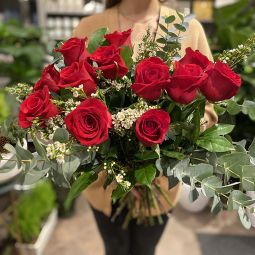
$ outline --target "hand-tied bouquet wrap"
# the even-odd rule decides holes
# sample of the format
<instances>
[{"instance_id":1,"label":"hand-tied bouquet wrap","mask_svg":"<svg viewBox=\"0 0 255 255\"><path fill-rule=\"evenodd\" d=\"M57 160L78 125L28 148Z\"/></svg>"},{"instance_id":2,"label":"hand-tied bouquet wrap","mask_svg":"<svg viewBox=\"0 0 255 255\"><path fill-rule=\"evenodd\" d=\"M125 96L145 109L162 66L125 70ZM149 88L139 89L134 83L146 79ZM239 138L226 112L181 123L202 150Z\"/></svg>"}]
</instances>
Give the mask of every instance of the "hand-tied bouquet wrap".
<instances>
[{"instance_id":1,"label":"hand-tied bouquet wrap","mask_svg":"<svg viewBox=\"0 0 255 255\"><path fill-rule=\"evenodd\" d=\"M186 31L190 17L178 14L181 21L178 23L175 16L163 17L165 25L159 24L162 34L155 42L148 31L139 46L138 58L132 60L132 49L130 37L131 31L108 33L105 28L96 31L89 41L85 39L72 38L60 45L56 50L57 54L54 62L45 68L39 81L31 89L28 85L20 84L11 90L21 102L19 117L19 125L24 128L33 140L37 155L25 150L18 142L15 148L9 144L4 147L15 154L1 169L9 169L14 162L23 168L25 183L35 183L46 176L59 185L71 188L66 203L67 207L73 198L95 181L102 170L106 172L105 188L114 181L115 185L112 195L113 202L119 201L118 214L125 207L129 207L126 223L136 214L138 221L154 223L150 213L152 207L160 211L161 206L158 196L162 196L171 204L168 197L155 180L158 176L166 176L169 181L169 189L181 182L189 184L191 188L190 198L193 202L198 196L197 187L202 188L204 195L213 198L212 212L216 213L225 208L238 210L241 220L246 227L250 226L246 209L255 202L244 192L255 190L255 142L246 150L245 143L233 143L228 135L235 126L224 124L217 124L205 130L204 116L206 103L210 102L224 106L236 95L241 84L241 77L233 71L252 51L251 47L255 41L255 36L236 49L223 52L214 63L201 53L188 48L184 57L180 58L179 54L182 38L181 33ZM140 200L140 206L136 207L136 200ZM149 214L147 218L145 211Z\"/></svg>"}]
</instances>

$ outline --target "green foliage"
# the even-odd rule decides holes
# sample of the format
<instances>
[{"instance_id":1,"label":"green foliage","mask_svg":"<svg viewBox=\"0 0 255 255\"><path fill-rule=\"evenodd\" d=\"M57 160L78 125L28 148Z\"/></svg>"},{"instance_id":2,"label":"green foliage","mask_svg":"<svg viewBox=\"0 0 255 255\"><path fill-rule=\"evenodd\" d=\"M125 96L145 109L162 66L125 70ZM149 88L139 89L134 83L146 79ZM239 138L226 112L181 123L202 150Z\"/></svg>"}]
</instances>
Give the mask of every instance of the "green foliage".
<instances>
[{"instance_id":1,"label":"green foliage","mask_svg":"<svg viewBox=\"0 0 255 255\"><path fill-rule=\"evenodd\" d=\"M97 48L103 44L105 40L104 35L107 34L108 30L107 28L101 28L99 29L93 33L93 34L90 39L88 46L88 51L91 53L93 53Z\"/></svg>"},{"instance_id":2,"label":"green foliage","mask_svg":"<svg viewBox=\"0 0 255 255\"><path fill-rule=\"evenodd\" d=\"M137 170L135 170L135 177L137 182L139 183L148 186L149 188L156 175L156 170L155 166L151 165L147 165L147 166L142 167Z\"/></svg>"},{"instance_id":3,"label":"green foliage","mask_svg":"<svg viewBox=\"0 0 255 255\"><path fill-rule=\"evenodd\" d=\"M44 45L40 41L41 33L39 29L34 27L25 27L15 21L8 21L0 24L0 53L13 57L13 60L9 62L0 62L0 75L7 76L11 78L11 84L17 82L25 82L32 83L36 81L40 75L43 65L43 61L45 54L45 49Z\"/></svg>"},{"instance_id":4,"label":"green foliage","mask_svg":"<svg viewBox=\"0 0 255 255\"><path fill-rule=\"evenodd\" d=\"M52 187L50 183L41 183L30 191L21 195L18 200L16 205L14 205L12 214L12 218L9 227L10 233L15 240L24 243L33 243L37 239L40 232L43 224L52 210L55 206L55 194Z\"/></svg>"}]
</instances>

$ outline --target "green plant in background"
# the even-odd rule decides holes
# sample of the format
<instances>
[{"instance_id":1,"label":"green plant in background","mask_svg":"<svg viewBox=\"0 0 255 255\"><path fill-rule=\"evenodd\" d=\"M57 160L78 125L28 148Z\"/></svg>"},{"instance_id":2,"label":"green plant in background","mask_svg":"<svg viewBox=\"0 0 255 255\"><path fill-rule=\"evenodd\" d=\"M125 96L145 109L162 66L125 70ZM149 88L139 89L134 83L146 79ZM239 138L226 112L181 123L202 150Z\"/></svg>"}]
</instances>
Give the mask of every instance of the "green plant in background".
<instances>
[{"instance_id":1,"label":"green plant in background","mask_svg":"<svg viewBox=\"0 0 255 255\"><path fill-rule=\"evenodd\" d=\"M240 44L244 44L251 35L255 33L255 5L253 0L240 0L233 4L225 6L221 8L215 9L214 16L214 21L216 25L216 31L212 47L214 50L215 55L217 55L219 51L235 48ZM234 100L230 101L228 106L224 106L225 110L216 106L216 110L218 110L218 114L221 115L226 112L229 113L222 116L229 122L236 122L236 127L231 136L236 140L247 139L250 143L255 135L254 125L255 117L255 56L253 53L240 67L240 73L242 77L243 83L239 93ZM237 115L234 119L231 115Z\"/></svg>"},{"instance_id":2,"label":"green plant in background","mask_svg":"<svg viewBox=\"0 0 255 255\"><path fill-rule=\"evenodd\" d=\"M8 104L7 104L5 92L4 91L0 91L0 126L2 122L7 118L10 113L10 108Z\"/></svg>"},{"instance_id":3,"label":"green plant in background","mask_svg":"<svg viewBox=\"0 0 255 255\"><path fill-rule=\"evenodd\" d=\"M32 243L36 241L41 230L43 223L50 213L55 206L56 197L52 187L50 183L46 182L40 184L29 192L30 193L25 193L20 196L17 202L13 207L12 214L12 218L9 226L10 234L16 241L24 243Z\"/></svg>"},{"instance_id":4,"label":"green plant in background","mask_svg":"<svg viewBox=\"0 0 255 255\"><path fill-rule=\"evenodd\" d=\"M12 21L14 20L0 24L0 54L2 54L0 61L0 76L10 77L11 81L11 84L18 82L23 82L34 83L39 77L43 66L45 54L46 50L44 45L40 42L41 32L38 28L34 27L25 27L16 21Z\"/></svg>"}]
</instances>

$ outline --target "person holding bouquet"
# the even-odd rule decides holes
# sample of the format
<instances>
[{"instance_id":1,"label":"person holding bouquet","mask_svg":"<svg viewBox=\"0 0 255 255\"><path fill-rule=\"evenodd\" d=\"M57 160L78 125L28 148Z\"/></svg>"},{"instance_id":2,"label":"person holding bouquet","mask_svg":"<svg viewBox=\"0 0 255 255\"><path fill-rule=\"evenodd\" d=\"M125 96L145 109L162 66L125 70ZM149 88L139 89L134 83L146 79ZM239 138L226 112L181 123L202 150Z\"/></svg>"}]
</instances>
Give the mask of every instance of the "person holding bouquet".
<instances>
[{"instance_id":1,"label":"person holding bouquet","mask_svg":"<svg viewBox=\"0 0 255 255\"><path fill-rule=\"evenodd\" d=\"M129 255L151 255L155 254L155 248L162 234L167 222L169 213L173 209L161 199L164 206L161 212L163 220L163 224L158 224L151 226L138 225L135 220L131 221L127 229L122 229L122 224L124 216L121 213L113 223L111 217L117 209L116 204L112 205L111 195L114 185L109 185L106 189L102 186L106 177L102 171L98 180L90 185L84 192L86 198L92 207L99 230L104 242L106 253L108 255ZM134 59L138 53L138 46L146 32L148 28L155 41L160 32L159 23L162 16L167 16L174 15L178 18L176 11L162 5L163 1L155 0L106 0L106 10L102 13L88 17L82 19L78 26L74 30L73 36L80 38L90 37L94 31L100 28L105 27L109 28L110 32L119 31L128 31L132 28L131 40L134 47ZM190 47L194 50L198 50L212 61L212 57L204 31L201 25L197 20L193 19L187 31L183 33L183 38L181 46L180 55L184 56L186 48ZM177 203L181 187L182 186L178 185L172 189L168 190L168 182L166 177L160 177L155 180L166 192L173 206ZM212 105L208 103L206 107L204 120L200 122L204 124L201 129L209 128L217 122L217 116L213 109ZM153 216L157 217L158 211L152 209ZM136 195L135 187L131 192Z\"/></svg>"}]
</instances>

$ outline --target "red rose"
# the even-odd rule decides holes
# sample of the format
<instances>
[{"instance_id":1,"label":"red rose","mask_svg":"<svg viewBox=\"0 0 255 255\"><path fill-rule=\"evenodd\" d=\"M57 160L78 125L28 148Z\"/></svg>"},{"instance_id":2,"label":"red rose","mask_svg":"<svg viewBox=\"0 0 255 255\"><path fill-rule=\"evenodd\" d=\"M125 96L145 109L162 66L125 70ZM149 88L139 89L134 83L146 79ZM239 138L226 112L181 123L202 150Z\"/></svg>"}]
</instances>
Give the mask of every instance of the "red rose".
<instances>
[{"instance_id":1,"label":"red rose","mask_svg":"<svg viewBox=\"0 0 255 255\"><path fill-rule=\"evenodd\" d=\"M65 64L67 65L71 65L72 63L81 61L87 59L87 58L89 55L89 54L85 46L86 46L86 44L87 38L83 39L76 38L72 38L68 40L63 44L61 46L58 50L57 48L56 51L61 53L63 55Z\"/></svg>"},{"instance_id":2,"label":"red rose","mask_svg":"<svg viewBox=\"0 0 255 255\"><path fill-rule=\"evenodd\" d=\"M236 95L241 85L241 80L240 76L233 72L230 67L226 64L222 62L218 61L215 65L209 67L206 71L207 75L208 73L208 78L206 82L202 85L200 89L203 94L205 95L208 100L213 101L220 101L228 99Z\"/></svg>"},{"instance_id":3,"label":"red rose","mask_svg":"<svg viewBox=\"0 0 255 255\"><path fill-rule=\"evenodd\" d=\"M111 116L107 109L106 105L99 100L94 98L89 98L82 102L76 109L71 112L66 116L65 121L67 128L72 135L83 145L88 146L98 145L102 143L108 139L108 129L112 126L112 121Z\"/></svg>"},{"instance_id":4,"label":"red rose","mask_svg":"<svg viewBox=\"0 0 255 255\"><path fill-rule=\"evenodd\" d=\"M167 133L169 129L170 121L170 117L168 113L162 110L152 109L144 113L136 122L136 135L140 142L145 146L152 146L157 144L161 144L164 140Z\"/></svg>"},{"instance_id":5,"label":"red rose","mask_svg":"<svg viewBox=\"0 0 255 255\"><path fill-rule=\"evenodd\" d=\"M34 86L34 91L39 90L40 90L45 86L47 86L49 90L49 91L58 92L60 88L58 87L58 83L60 79L60 75L58 71L55 68L53 64L52 65L48 65L47 67L43 69L42 75L39 81L38 80Z\"/></svg>"},{"instance_id":6,"label":"red rose","mask_svg":"<svg viewBox=\"0 0 255 255\"><path fill-rule=\"evenodd\" d=\"M124 46L130 46L128 47L132 48L131 39L131 34L132 30L131 29L122 32L116 31L113 33L105 35L105 39L110 43L108 44L115 46L117 48Z\"/></svg>"},{"instance_id":7,"label":"red rose","mask_svg":"<svg viewBox=\"0 0 255 255\"><path fill-rule=\"evenodd\" d=\"M168 95L175 101L182 104L188 104L194 100L198 89L201 85L207 78L207 74L204 72L200 66L193 64L182 64L178 62L176 62L174 73L173 73L170 85L166 88Z\"/></svg>"},{"instance_id":8,"label":"red rose","mask_svg":"<svg viewBox=\"0 0 255 255\"><path fill-rule=\"evenodd\" d=\"M110 45L111 46L103 46L96 49L94 53L90 56L90 59L95 62L98 66L98 69L102 71L104 77L108 79L112 79L121 78L125 75L127 74L128 70L121 56L120 55L120 49L118 49L114 46Z\"/></svg>"},{"instance_id":9,"label":"red rose","mask_svg":"<svg viewBox=\"0 0 255 255\"><path fill-rule=\"evenodd\" d=\"M163 90L170 84L170 79L169 68L160 58L154 57L143 60L137 65L135 75L135 82L131 85L131 89L133 90L135 94L145 99L150 100L154 100L158 99L161 95Z\"/></svg>"},{"instance_id":10,"label":"red rose","mask_svg":"<svg viewBox=\"0 0 255 255\"><path fill-rule=\"evenodd\" d=\"M77 87L80 85L83 85L84 92L85 92L87 96L90 96L91 94L96 92L96 84L95 80L93 76L96 76L96 74L92 67L86 62L82 61L78 62L75 62L68 66L62 69L60 73L60 79L59 86L60 88Z\"/></svg>"},{"instance_id":11,"label":"red rose","mask_svg":"<svg viewBox=\"0 0 255 255\"><path fill-rule=\"evenodd\" d=\"M199 52L199 50L194 51L189 47L190 48L186 48L186 54L179 62L182 64L195 64L199 66L204 70L210 65L213 64L206 56Z\"/></svg>"},{"instance_id":12,"label":"red rose","mask_svg":"<svg viewBox=\"0 0 255 255\"><path fill-rule=\"evenodd\" d=\"M23 128L27 128L31 126L34 119L39 118L39 120L44 121L49 118L55 116L59 114L58 108L51 102L51 100L48 88L45 85L42 90L39 90L32 93L24 100L20 107L19 118L19 125Z\"/></svg>"}]
</instances>

